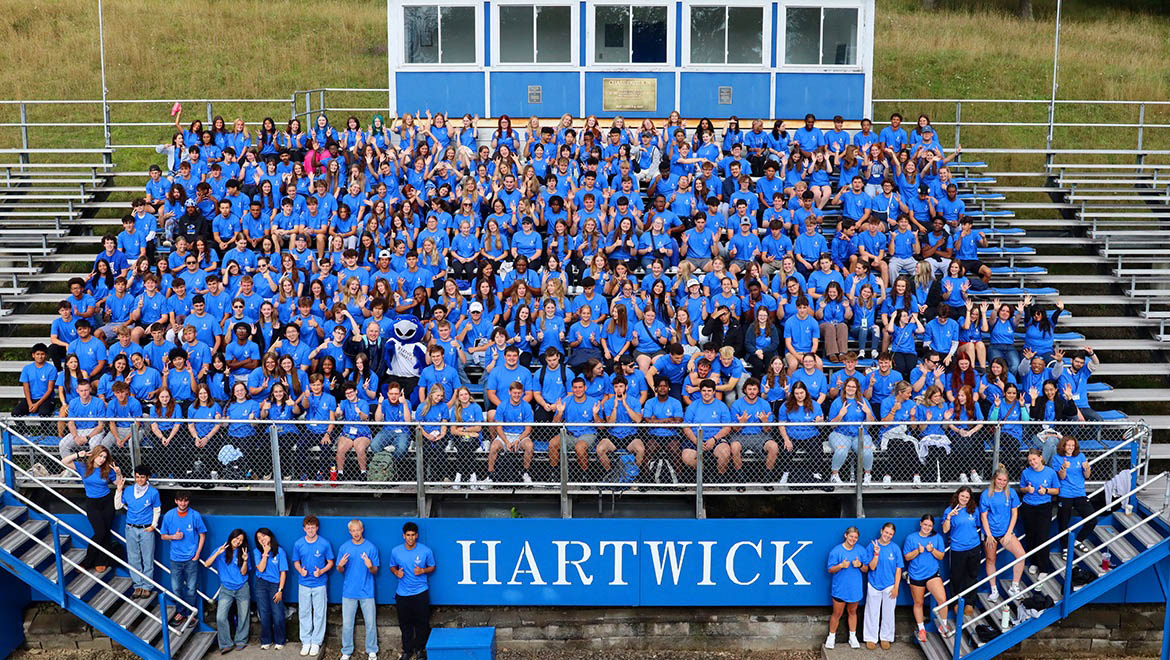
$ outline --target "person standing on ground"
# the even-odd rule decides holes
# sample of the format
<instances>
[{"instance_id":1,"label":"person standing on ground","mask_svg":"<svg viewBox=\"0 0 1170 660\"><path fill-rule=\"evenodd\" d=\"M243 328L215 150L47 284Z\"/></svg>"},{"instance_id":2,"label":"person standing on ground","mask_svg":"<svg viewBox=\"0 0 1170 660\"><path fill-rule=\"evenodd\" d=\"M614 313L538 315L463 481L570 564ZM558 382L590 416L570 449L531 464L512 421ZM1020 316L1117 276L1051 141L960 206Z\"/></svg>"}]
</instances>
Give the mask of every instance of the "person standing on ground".
<instances>
[{"instance_id":1,"label":"person standing on ground","mask_svg":"<svg viewBox=\"0 0 1170 660\"><path fill-rule=\"evenodd\" d=\"M831 594L833 606L829 624L829 633L824 645L826 649L834 649L837 628L842 614L847 612L847 621L849 629L848 641L851 648L859 650L860 644L856 637L857 617L857 606L863 596L862 575L870 569L867 562L873 554L858 546L859 530L851 525L844 534L844 542L834 547L828 555L827 569L831 576Z\"/></svg>"},{"instance_id":2,"label":"person standing on ground","mask_svg":"<svg viewBox=\"0 0 1170 660\"><path fill-rule=\"evenodd\" d=\"M434 555L430 548L418 542L419 534L417 523L408 522L403 525L403 543L391 550L391 563L388 569L399 579L395 597L396 606L402 637L403 651L398 660L408 660L412 657L425 660L427 643L431 628L430 624L431 610L428 577L435 569Z\"/></svg>"},{"instance_id":3,"label":"person standing on ground","mask_svg":"<svg viewBox=\"0 0 1170 660\"><path fill-rule=\"evenodd\" d=\"M255 569L255 596L260 624L261 650L281 650L286 640L286 619L283 598L283 591L287 580L288 562L287 555L269 528L261 527L254 534L253 562Z\"/></svg>"},{"instance_id":4,"label":"person standing on ground","mask_svg":"<svg viewBox=\"0 0 1170 660\"><path fill-rule=\"evenodd\" d=\"M144 463L134 469L134 484L129 491L124 490L125 482L123 478L118 479L114 502L114 509L126 508L125 539L128 563L139 573L131 573L131 579L134 587L133 598L147 598L153 595L152 583L153 579L155 541L154 536L161 514L161 501L159 491L149 483L152 472L150 466Z\"/></svg>"},{"instance_id":5,"label":"person standing on ground","mask_svg":"<svg viewBox=\"0 0 1170 660\"><path fill-rule=\"evenodd\" d=\"M295 542L292 555L294 568L300 576L298 590L300 636L302 644L300 655L318 656L324 638L327 602L327 573L334 567L335 559L331 543L318 535L319 519L311 513L303 518L304 537Z\"/></svg>"},{"instance_id":6,"label":"person standing on ground","mask_svg":"<svg viewBox=\"0 0 1170 660\"><path fill-rule=\"evenodd\" d=\"M887 649L894 640L894 612L905 565L901 549L893 541L896 530L894 523L888 522L882 526L879 538L873 540L867 550L871 550L871 556L868 562L869 576L865 607L863 636L867 649L874 650L879 640L883 649Z\"/></svg>"},{"instance_id":7,"label":"person standing on ground","mask_svg":"<svg viewBox=\"0 0 1170 660\"><path fill-rule=\"evenodd\" d=\"M228 540L214 551L211 556L202 562L205 567L215 569L221 585L217 594L217 640L221 656L234 650L244 650L247 646L250 629L250 620L249 611L251 596L248 580L249 558L249 550L245 532L241 529L235 529L228 536ZM236 607L237 624L234 633L231 628L229 617L233 603Z\"/></svg>"},{"instance_id":8,"label":"person standing on ground","mask_svg":"<svg viewBox=\"0 0 1170 660\"><path fill-rule=\"evenodd\" d=\"M380 558L378 550L374 543L364 538L364 525L359 519L352 519L347 526L351 538L339 547L336 569L343 574L342 611L342 637L341 660L350 660L354 649L354 627L357 611L360 606L365 630L365 647L369 660L377 660L378 643L374 591L374 578L380 566Z\"/></svg>"},{"instance_id":9,"label":"person standing on ground","mask_svg":"<svg viewBox=\"0 0 1170 660\"><path fill-rule=\"evenodd\" d=\"M189 605L195 605L197 596L197 566L206 538L207 528L200 514L189 506L190 497L188 492L179 490L174 499L176 507L165 514L160 529L160 539L170 541L170 551L171 591ZM187 615L176 605L173 623L180 624L185 623Z\"/></svg>"},{"instance_id":10,"label":"person standing on ground","mask_svg":"<svg viewBox=\"0 0 1170 660\"><path fill-rule=\"evenodd\" d=\"M104 573L117 552L110 539L114 515L114 497L110 485L122 479L121 473L105 446L99 445L90 451L82 450L64 457L63 463L72 467L81 478L86 496L85 511L93 531L86 554L81 565L83 569L96 571L99 575ZM100 550L105 549L109 554Z\"/></svg>"}]
</instances>

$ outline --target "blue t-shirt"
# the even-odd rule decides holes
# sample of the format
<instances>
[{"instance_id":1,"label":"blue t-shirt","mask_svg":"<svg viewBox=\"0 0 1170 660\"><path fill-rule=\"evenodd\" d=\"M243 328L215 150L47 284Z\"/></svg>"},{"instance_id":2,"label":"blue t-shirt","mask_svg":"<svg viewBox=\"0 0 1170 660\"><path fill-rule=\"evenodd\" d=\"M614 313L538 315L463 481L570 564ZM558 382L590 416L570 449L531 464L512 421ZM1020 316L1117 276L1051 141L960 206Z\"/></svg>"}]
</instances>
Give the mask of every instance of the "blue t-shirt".
<instances>
[{"instance_id":1,"label":"blue t-shirt","mask_svg":"<svg viewBox=\"0 0 1170 660\"><path fill-rule=\"evenodd\" d=\"M1065 477L1059 480L1060 498L1073 498L1086 496L1083 466L1088 460L1081 452L1072 457L1055 455L1050 459L1050 466L1059 474L1065 460L1070 464L1065 473Z\"/></svg>"},{"instance_id":2,"label":"blue t-shirt","mask_svg":"<svg viewBox=\"0 0 1170 660\"><path fill-rule=\"evenodd\" d=\"M956 507L958 511L951 519L949 535L950 539L950 547L952 551L964 551L981 546L980 533L980 524L977 510L973 513L969 513L965 507ZM943 518L950 512L952 508L948 508L944 513Z\"/></svg>"},{"instance_id":3,"label":"blue t-shirt","mask_svg":"<svg viewBox=\"0 0 1170 660\"><path fill-rule=\"evenodd\" d=\"M998 538L1010 531L1010 527L1012 510L1018 508L1020 504L1019 496L1015 490L1009 487L1002 493L993 493L990 488L981 495L978 512L982 515L986 512L988 519L988 528L993 536Z\"/></svg>"},{"instance_id":4,"label":"blue t-shirt","mask_svg":"<svg viewBox=\"0 0 1170 660\"><path fill-rule=\"evenodd\" d=\"M292 556L293 562L299 562L302 568L307 571L307 575L299 578L299 585L311 588L323 586L327 583L327 573L314 577L314 570L324 568L329 561L334 559L333 551L330 543L319 535L312 543L303 538L298 539L294 545Z\"/></svg>"},{"instance_id":5,"label":"blue t-shirt","mask_svg":"<svg viewBox=\"0 0 1170 660\"><path fill-rule=\"evenodd\" d=\"M200 514L189 507L185 515L180 515L177 508L167 512L164 516L160 526L160 533L168 536L179 532L183 533L183 538L170 541L170 561L188 561L196 559L195 554L199 544L199 535L208 532Z\"/></svg>"},{"instance_id":6,"label":"blue t-shirt","mask_svg":"<svg viewBox=\"0 0 1170 660\"><path fill-rule=\"evenodd\" d=\"M944 550L945 542L941 534L935 533L925 537L919 532L908 535L903 544L903 553L908 554L921 546L924 550L909 562L908 572L910 579L919 581L928 579L938 574L940 567L940 561L930 552L926 550L927 544L932 545L934 550Z\"/></svg>"},{"instance_id":7,"label":"blue t-shirt","mask_svg":"<svg viewBox=\"0 0 1170 660\"><path fill-rule=\"evenodd\" d=\"M244 586L248 580L246 573L241 573L241 567L237 562L234 549L230 549L220 554L213 563L212 567L217 573L221 586L226 589L235 590ZM248 561L245 557L244 565L246 568Z\"/></svg>"},{"instance_id":8,"label":"blue t-shirt","mask_svg":"<svg viewBox=\"0 0 1170 660\"><path fill-rule=\"evenodd\" d=\"M56 381L57 371L51 362L47 361L39 367L34 363L27 364L22 368L19 382L23 384L27 383L29 387L29 394L34 402L41 398Z\"/></svg>"},{"instance_id":9,"label":"blue t-shirt","mask_svg":"<svg viewBox=\"0 0 1170 660\"><path fill-rule=\"evenodd\" d=\"M830 551L827 561L827 569L847 561L851 565L832 574L831 583L831 594L833 598L848 603L861 602L863 595L863 580L860 568L852 566L854 559L865 565L872 556L872 548L868 556L863 547L859 544L850 549L846 549L843 544L839 544Z\"/></svg>"},{"instance_id":10,"label":"blue t-shirt","mask_svg":"<svg viewBox=\"0 0 1170 660\"><path fill-rule=\"evenodd\" d=\"M257 579L262 579L269 583L280 584L280 572L288 572L289 566L287 556L283 548L278 548L275 557L270 555L263 571L258 569L262 556L262 550L258 548L252 548L252 557L253 565L257 567L256 575Z\"/></svg>"},{"instance_id":11,"label":"blue t-shirt","mask_svg":"<svg viewBox=\"0 0 1170 660\"><path fill-rule=\"evenodd\" d=\"M798 354L812 351L813 340L819 338L820 333L819 322L811 315L802 320L799 316L794 316L785 323L784 338L791 339L792 347Z\"/></svg>"},{"instance_id":12,"label":"blue t-shirt","mask_svg":"<svg viewBox=\"0 0 1170 660\"><path fill-rule=\"evenodd\" d=\"M158 490L152 486L148 486L140 498L134 495L134 485L123 488L122 499L127 511L126 516L126 523L137 525L149 525L153 520L153 509L162 507Z\"/></svg>"},{"instance_id":13,"label":"blue t-shirt","mask_svg":"<svg viewBox=\"0 0 1170 660\"><path fill-rule=\"evenodd\" d=\"M414 567L426 568L435 566L434 555L430 548L423 544L416 542L415 549L409 550L402 543L391 550L391 566L399 568L403 571L403 577L398 580L396 595L409 596L420 594L428 589L428 574L414 575Z\"/></svg>"},{"instance_id":14,"label":"blue t-shirt","mask_svg":"<svg viewBox=\"0 0 1170 660\"><path fill-rule=\"evenodd\" d=\"M101 470L96 468L87 476L86 471L87 467L85 461L75 461L74 468L81 476L85 492L87 498L102 498L108 495L111 491L110 484L115 483L116 479L116 475L112 469L108 471L107 475L103 478L101 474Z\"/></svg>"},{"instance_id":15,"label":"blue t-shirt","mask_svg":"<svg viewBox=\"0 0 1170 660\"><path fill-rule=\"evenodd\" d=\"M694 401L686 410L684 414L684 422L694 430L702 432L704 442L710 439L720 431L723 425L732 423L732 416L726 404L717 399L708 404L698 400Z\"/></svg>"},{"instance_id":16,"label":"blue t-shirt","mask_svg":"<svg viewBox=\"0 0 1170 660\"><path fill-rule=\"evenodd\" d=\"M867 546L869 553L869 561L872 561L875 545L881 549L878 560L878 564L876 568L870 570L868 574L868 581L870 586L879 591L884 590L894 585L897 569L906 567L901 549L892 541L884 546L876 539Z\"/></svg>"},{"instance_id":17,"label":"blue t-shirt","mask_svg":"<svg viewBox=\"0 0 1170 660\"><path fill-rule=\"evenodd\" d=\"M374 597L374 577L366 566L361 556L364 552L375 568L380 567L380 561L378 549L370 540L364 538L361 544L355 544L349 539L341 545L337 552L339 559L349 556L343 570L343 582L342 597L359 600Z\"/></svg>"},{"instance_id":18,"label":"blue t-shirt","mask_svg":"<svg viewBox=\"0 0 1170 660\"><path fill-rule=\"evenodd\" d=\"M1042 494L1038 493L1040 488L1050 489L1058 487L1059 479L1056 471L1052 467L1044 466L1038 471L1029 466L1022 471L1020 478L1020 489L1031 486L1035 488L1037 492L1027 493L1022 499L1022 503L1033 506L1051 503L1053 495L1049 494Z\"/></svg>"}]
</instances>

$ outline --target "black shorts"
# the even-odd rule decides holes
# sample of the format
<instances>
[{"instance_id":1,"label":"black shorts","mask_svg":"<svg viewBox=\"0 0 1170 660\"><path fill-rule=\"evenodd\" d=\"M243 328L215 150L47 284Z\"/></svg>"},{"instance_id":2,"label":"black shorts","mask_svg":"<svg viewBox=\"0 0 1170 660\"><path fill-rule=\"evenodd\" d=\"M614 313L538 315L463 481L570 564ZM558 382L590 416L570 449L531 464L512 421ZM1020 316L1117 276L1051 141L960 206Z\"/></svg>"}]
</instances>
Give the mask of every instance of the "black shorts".
<instances>
[{"instance_id":1,"label":"black shorts","mask_svg":"<svg viewBox=\"0 0 1170 660\"><path fill-rule=\"evenodd\" d=\"M853 604L855 605L861 601L854 601L850 602L841 600L835 597L831 597L832 602L835 604L844 604L846 605Z\"/></svg>"},{"instance_id":2,"label":"black shorts","mask_svg":"<svg viewBox=\"0 0 1170 660\"><path fill-rule=\"evenodd\" d=\"M993 538L997 545L1002 546L1003 544L1003 540L1006 535L1006 532L1005 534L998 536L993 537Z\"/></svg>"},{"instance_id":3,"label":"black shorts","mask_svg":"<svg viewBox=\"0 0 1170 660\"><path fill-rule=\"evenodd\" d=\"M940 574L936 572L935 574L927 578L922 580L917 580L912 578L911 577L909 581L911 586L920 587L925 588L927 584L930 580L937 579L941 579Z\"/></svg>"},{"instance_id":4,"label":"black shorts","mask_svg":"<svg viewBox=\"0 0 1170 660\"><path fill-rule=\"evenodd\" d=\"M981 261L976 259L977 260L963 260L960 262L963 269L968 273L977 274L984 265Z\"/></svg>"}]
</instances>

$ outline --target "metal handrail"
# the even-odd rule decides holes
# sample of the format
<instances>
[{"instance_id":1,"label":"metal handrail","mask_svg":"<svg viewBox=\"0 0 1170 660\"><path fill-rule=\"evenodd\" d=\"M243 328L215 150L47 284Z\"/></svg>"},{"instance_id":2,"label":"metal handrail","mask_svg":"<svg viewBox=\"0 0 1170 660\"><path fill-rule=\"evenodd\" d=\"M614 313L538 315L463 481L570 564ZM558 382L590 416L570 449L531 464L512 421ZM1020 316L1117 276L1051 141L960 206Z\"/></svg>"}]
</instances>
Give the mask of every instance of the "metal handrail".
<instances>
[{"instance_id":1,"label":"metal handrail","mask_svg":"<svg viewBox=\"0 0 1170 660\"><path fill-rule=\"evenodd\" d=\"M22 474L27 476L47 491L52 493L77 512L84 514L84 510L73 501L65 497L54 488L47 484L39 478L16 465L12 464L15 469L19 470ZM67 471L75 471L72 467L66 465L58 457L54 456L13 429L8 427L9 433L43 454L49 459ZM171 572L168 566L162 563L157 559L152 558L153 564L169 575ZM125 545L126 538L111 528L111 534ZM198 589L195 592L206 601L211 602L213 599ZM5 462L11 463L11 457L3 457ZM218 570L208 567L212 572L218 574ZM160 533L156 528L156 533Z\"/></svg>"},{"instance_id":2,"label":"metal handrail","mask_svg":"<svg viewBox=\"0 0 1170 660\"><path fill-rule=\"evenodd\" d=\"M975 592L985 584L993 581L1001 574L1059 540L1070 535L1091 520L1112 509L1114 505L1110 503L1059 533L1012 561L989 576L972 585L962 592L953 596L945 602L935 606L932 611L937 614L945 614L948 607L962 598ZM1160 480L1169 477L1170 473L1162 472L1149 481L1139 485L1118 498L1125 499L1141 491Z\"/></svg>"},{"instance_id":3,"label":"metal handrail","mask_svg":"<svg viewBox=\"0 0 1170 660\"><path fill-rule=\"evenodd\" d=\"M9 486L0 482L0 487L23 502L27 506L48 517L56 523L78 537L92 541L63 520L55 516ZM161 610L157 617L152 616L149 612L101 579L93 580L104 588L113 592L121 599L132 603L138 609L149 617L155 618L171 633L176 633L182 630L170 627L169 621L164 621L167 612ZM197 614L198 609L190 605L160 585L147 578L148 582L156 587L177 605L183 605L191 610L193 614ZM95 546L126 568L134 572L134 568L123 562L103 547ZM68 561L75 568L82 571L87 570L62 555L58 561ZM18 529L27 535L28 531L14 525ZM140 577L146 577L139 573Z\"/></svg>"}]
</instances>

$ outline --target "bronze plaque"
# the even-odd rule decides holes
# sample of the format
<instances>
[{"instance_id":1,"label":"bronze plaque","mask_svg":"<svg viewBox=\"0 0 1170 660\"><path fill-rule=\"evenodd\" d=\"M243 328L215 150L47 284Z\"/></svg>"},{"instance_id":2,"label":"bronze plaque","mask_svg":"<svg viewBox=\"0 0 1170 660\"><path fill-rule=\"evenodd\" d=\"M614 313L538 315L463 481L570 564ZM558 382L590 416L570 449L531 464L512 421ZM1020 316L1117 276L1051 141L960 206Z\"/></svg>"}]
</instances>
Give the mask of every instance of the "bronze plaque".
<instances>
[{"instance_id":1,"label":"bronze plaque","mask_svg":"<svg viewBox=\"0 0 1170 660\"><path fill-rule=\"evenodd\" d=\"M654 112L657 108L657 78L603 78L602 105L604 112Z\"/></svg>"}]
</instances>

